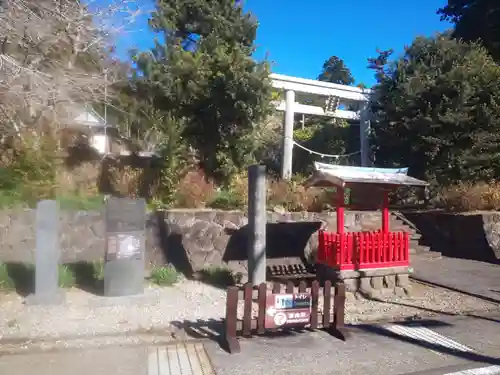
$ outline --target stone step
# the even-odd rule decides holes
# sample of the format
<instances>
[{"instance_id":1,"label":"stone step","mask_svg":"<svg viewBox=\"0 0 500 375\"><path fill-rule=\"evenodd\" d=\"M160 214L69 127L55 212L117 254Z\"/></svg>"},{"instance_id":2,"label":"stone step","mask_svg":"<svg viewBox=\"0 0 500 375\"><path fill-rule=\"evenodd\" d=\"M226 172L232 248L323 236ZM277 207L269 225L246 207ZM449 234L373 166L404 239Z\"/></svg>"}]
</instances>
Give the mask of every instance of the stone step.
<instances>
[{"instance_id":1,"label":"stone step","mask_svg":"<svg viewBox=\"0 0 500 375\"><path fill-rule=\"evenodd\" d=\"M427 252L431 250L429 246L421 245L414 245L413 247L410 243L410 249L414 249L416 253L417 252Z\"/></svg>"},{"instance_id":2,"label":"stone step","mask_svg":"<svg viewBox=\"0 0 500 375\"><path fill-rule=\"evenodd\" d=\"M442 253L433 251L425 251L427 252L416 253L412 253L412 255L410 258L410 263L412 258L425 259L438 259L442 258Z\"/></svg>"}]
</instances>

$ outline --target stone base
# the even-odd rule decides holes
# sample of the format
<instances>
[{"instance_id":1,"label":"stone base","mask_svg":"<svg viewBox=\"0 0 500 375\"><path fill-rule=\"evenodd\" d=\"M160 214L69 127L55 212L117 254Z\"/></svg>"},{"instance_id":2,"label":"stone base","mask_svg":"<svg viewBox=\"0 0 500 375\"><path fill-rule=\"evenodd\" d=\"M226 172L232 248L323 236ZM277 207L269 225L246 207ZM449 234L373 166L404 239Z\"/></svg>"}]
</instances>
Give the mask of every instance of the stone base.
<instances>
[{"instance_id":1,"label":"stone base","mask_svg":"<svg viewBox=\"0 0 500 375\"><path fill-rule=\"evenodd\" d=\"M380 298L393 296L404 297L411 295L411 287L409 277L409 267L393 267L389 268L349 271L344 271L338 270L319 264L317 266L317 276L321 280L343 281L346 287L348 293L358 294L370 298Z\"/></svg>"},{"instance_id":2,"label":"stone base","mask_svg":"<svg viewBox=\"0 0 500 375\"><path fill-rule=\"evenodd\" d=\"M65 294L63 290L59 290L55 293L45 293L31 294L26 297L24 301L26 305L59 305L64 303L66 298L65 299Z\"/></svg>"}]
</instances>

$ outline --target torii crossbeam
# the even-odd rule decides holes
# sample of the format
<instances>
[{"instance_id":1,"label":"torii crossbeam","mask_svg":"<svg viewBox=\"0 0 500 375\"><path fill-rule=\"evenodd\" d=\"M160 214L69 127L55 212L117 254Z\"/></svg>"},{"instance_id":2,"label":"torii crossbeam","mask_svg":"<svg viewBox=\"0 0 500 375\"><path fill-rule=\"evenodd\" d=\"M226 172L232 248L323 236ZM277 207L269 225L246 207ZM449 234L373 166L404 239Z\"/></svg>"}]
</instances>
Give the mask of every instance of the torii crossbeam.
<instances>
[{"instance_id":1,"label":"torii crossbeam","mask_svg":"<svg viewBox=\"0 0 500 375\"><path fill-rule=\"evenodd\" d=\"M285 179L290 179L292 174L292 162L294 118L295 113L299 113L345 119L350 120L359 121L360 125L360 140L361 166L369 166L370 162L369 151L369 139L370 123L369 104L372 91L367 89L295 77L278 74L270 74L273 88L285 91L285 101L277 101L274 103L277 110L285 112L284 131L284 142L281 177ZM300 93L316 95L320 97L331 98L336 98L337 102L336 108L327 108L299 103L295 101L295 93ZM355 111L347 110L338 108L339 104L346 106L354 105L359 109Z\"/></svg>"}]
</instances>

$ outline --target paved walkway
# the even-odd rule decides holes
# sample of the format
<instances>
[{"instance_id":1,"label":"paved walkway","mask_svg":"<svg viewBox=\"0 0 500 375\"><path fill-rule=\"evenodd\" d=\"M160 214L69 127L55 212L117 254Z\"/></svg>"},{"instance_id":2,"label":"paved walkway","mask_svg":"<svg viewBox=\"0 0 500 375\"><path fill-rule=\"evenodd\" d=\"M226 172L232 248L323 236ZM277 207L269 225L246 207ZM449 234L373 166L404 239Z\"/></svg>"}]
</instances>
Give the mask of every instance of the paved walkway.
<instances>
[{"instance_id":1,"label":"paved walkway","mask_svg":"<svg viewBox=\"0 0 500 375\"><path fill-rule=\"evenodd\" d=\"M417 280L424 281L485 299L492 302L500 303L500 265L477 261L444 257L436 259L422 258L416 256L412 259L413 277Z\"/></svg>"},{"instance_id":2,"label":"paved walkway","mask_svg":"<svg viewBox=\"0 0 500 375\"><path fill-rule=\"evenodd\" d=\"M432 321L422 321L409 324L388 324L359 326L352 328L353 336L346 342L342 342L323 332L307 332L287 337L273 338L255 338L241 340L242 353L230 355L223 351L212 341L167 344L156 346L105 347L82 350L61 350L56 352L6 355L0 359L0 374L32 375L35 370L37 375L217 375L289 375L365 375L397 375L404 374L433 375L454 374L465 368L489 368L484 374L499 373L500 359L496 359L500 352L500 313L496 316L468 317L439 317Z\"/></svg>"}]
</instances>

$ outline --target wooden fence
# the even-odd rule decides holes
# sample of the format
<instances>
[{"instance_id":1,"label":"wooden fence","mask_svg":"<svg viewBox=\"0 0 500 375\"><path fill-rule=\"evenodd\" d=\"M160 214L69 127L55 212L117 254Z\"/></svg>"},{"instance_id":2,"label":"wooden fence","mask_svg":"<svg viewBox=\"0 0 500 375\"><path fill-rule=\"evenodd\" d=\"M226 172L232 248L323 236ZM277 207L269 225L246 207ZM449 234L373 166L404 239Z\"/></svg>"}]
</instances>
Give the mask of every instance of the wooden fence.
<instances>
[{"instance_id":1,"label":"wooden fence","mask_svg":"<svg viewBox=\"0 0 500 375\"><path fill-rule=\"evenodd\" d=\"M345 340L348 336L344 328L345 300L345 284L340 282L332 286L332 281L325 281L323 287L318 280L314 280L309 288L304 280L300 282L298 288L298 293L310 293L311 299L310 322L306 324L291 326L285 325L279 328L266 328L266 302L269 292L276 294L281 293L281 284L273 283L271 292L265 283L258 285L247 283L242 287L230 287L227 292L227 298L224 337L226 348L230 353L237 353L241 351L237 336L250 337L254 334L263 335L269 332L292 330L302 330L307 329L311 330L322 329L326 330L335 337ZM296 292L292 281L287 284L284 292L290 294ZM238 302L243 301L242 317L238 318ZM256 317L253 316L253 306L256 302L258 307ZM322 310L319 309L320 297L322 295Z\"/></svg>"}]
</instances>

